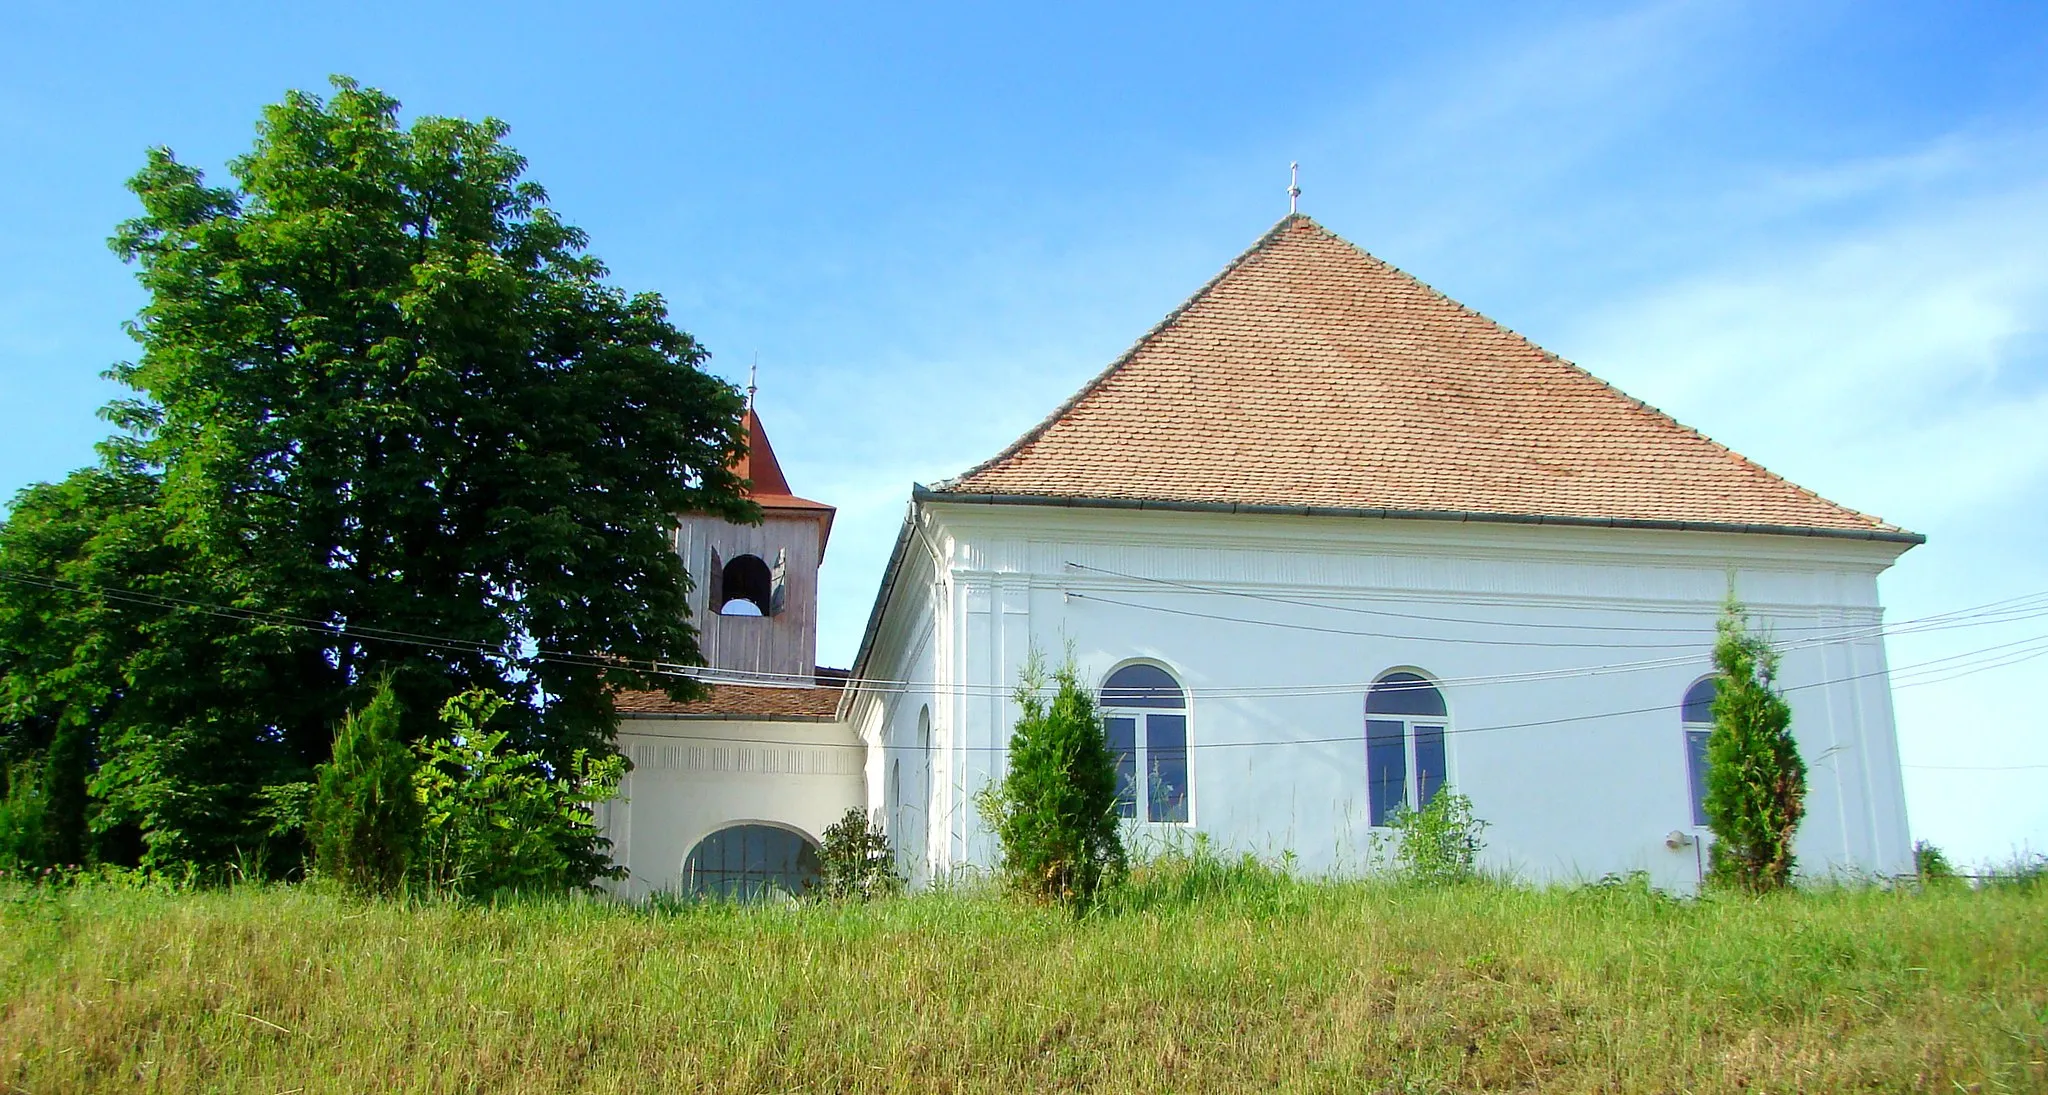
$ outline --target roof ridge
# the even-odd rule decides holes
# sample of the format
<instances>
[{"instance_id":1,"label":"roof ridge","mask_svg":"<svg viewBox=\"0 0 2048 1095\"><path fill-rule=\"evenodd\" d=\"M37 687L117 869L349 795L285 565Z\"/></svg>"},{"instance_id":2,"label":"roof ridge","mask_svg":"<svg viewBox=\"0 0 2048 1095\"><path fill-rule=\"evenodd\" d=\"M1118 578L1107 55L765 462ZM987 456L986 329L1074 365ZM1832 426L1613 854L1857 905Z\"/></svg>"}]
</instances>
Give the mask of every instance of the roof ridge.
<instances>
[{"instance_id":1,"label":"roof ridge","mask_svg":"<svg viewBox=\"0 0 2048 1095\"><path fill-rule=\"evenodd\" d=\"M1692 436L1718 450L1736 464L1756 471L1820 503L1866 520L1881 529L1901 532L1902 528L1875 516L1834 501L1776 472L1657 407L1623 390L1572 360L1556 353L1519 331L1449 295L1405 269L1378 256L1339 234L1311 221L1313 225L1330 238L1357 252L1362 257L1413 283L1446 304L1507 334L1544 357L1570 369L1642 411Z\"/></svg>"},{"instance_id":2,"label":"roof ridge","mask_svg":"<svg viewBox=\"0 0 2048 1095\"><path fill-rule=\"evenodd\" d=\"M1290 212L1136 340L1120 355L1044 418L995 455L953 476L933 482L928 489L938 492L948 491L954 485L1002 462L1030 445L1123 367L1154 339L1174 326L1183 316L1227 278L1252 258L1265 250L1296 222L1303 222L1324 233L1340 239L1305 214Z\"/></svg>"}]
</instances>

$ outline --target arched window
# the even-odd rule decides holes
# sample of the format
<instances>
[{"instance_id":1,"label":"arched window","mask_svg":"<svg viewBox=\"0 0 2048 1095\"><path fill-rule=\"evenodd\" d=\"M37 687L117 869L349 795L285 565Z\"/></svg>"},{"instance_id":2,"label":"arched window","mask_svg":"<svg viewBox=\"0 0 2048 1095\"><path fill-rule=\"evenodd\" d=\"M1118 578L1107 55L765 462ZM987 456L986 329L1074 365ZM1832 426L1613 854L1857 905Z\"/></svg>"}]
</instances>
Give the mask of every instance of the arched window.
<instances>
[{"instance_id":1,"label":"arched window","mask_svg":"<svg viewBox=\"0 0 2048 1095\"><path fill-rule=\"evenodd\" d=\"M770 568L760 557L750 554L742 554L725 563L722 569L717 610L724 616L763 616L771 614L773 604L774 576Z\"/></svg>"},{"instance_id":2,"label":"arched window","mask_svg":"<svg viewBox=\"0 0 2048 1095\"><path fill-rule=\"evenodd\" d=\"M1430 803L1445 781L1447 773L1446 745L1447 709L1442 695L1430 681L1412 672L1389 672L1374 683L1367 696L1367 765L1370 825L1382 827L1399 808L1413 803L1417 809Z\"/></svg>"},{"instance_id":3,"label":"arched window","mask_svg":"<svg viewBox=\"0 0 2048 1095\"><path fill-rule=\"evenodd\" d=\"M750 902L781 894L801 897L820 882L821 870L816 846L808 838L790 830L764 824L739 824L720 829L701 840L685 859L682 875L684 893Z\"/></svg>"},{"instance_id":4,"label":"arched window","mask_svg":"<svg viewBox=\"0 0 2048 1095\"><path fill-rule=\"evenodd\" d=\"M1688 781L1691 798L1693 826L1705 827L1708 823L1704 805L1708 765L1707 745L1714 723L1712 706L1717 693L1716 677L1708 677L1695 682L1686 692L1683 700L1681 716L1686 752Z\"/></svg>"},{"instance_id":5,"label":"arched window","mask_svg":"<svg viewBox=\"0 0 2048 1095\"><path fill-rule=\"evenodd\" d=\"M901 843L903 831L902 819L903 807L901 769L901 757L890 757L888 779L885 795L885 814L889 827L889 837L893 843Z\"/></svg>"},{"instance_id":6,"label":"arched window","mask_svg":"<svg viewBox=\"0 0 2048 1095\"><path fill-rule=\"evenodd\" d=\"M905 837L897 847L905 874L911 873L914 866L925 862L930 838L930 811L932 802L934 761L931 709L927 703L919 711L917 738L918 757L914 766L915 774L913 790L914 801L904 829Z\"/></svg>"},{"instance_id":7,"label":"arched window","mask_svg":"<svg viewBox=\"0 0 2048 1095\"><path fill-rule=\"evenodd\" d=\"M1167 670L1152 664L1135 663L1114 671L1104 683L1100 698L1108 744L1117 762L1117 809L1120 817L1144 821L1184 823L1190 820L1191 797L1187 703L1181 686Z\"/></svg>"}]
</instances>

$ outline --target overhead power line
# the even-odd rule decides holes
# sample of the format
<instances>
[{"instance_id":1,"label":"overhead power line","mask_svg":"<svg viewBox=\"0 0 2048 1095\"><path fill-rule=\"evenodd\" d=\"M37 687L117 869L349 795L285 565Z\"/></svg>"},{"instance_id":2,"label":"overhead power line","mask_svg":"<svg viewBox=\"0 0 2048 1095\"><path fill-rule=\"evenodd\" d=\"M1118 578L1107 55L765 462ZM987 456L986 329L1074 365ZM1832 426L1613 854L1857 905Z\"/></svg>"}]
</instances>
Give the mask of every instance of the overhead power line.
<instances>
[{"instance_id":1,"label":"overhead power line","mask_svg":"<svg viewBox=\"0 0 2048 1095\"><path fill-rule=\"evenodd\" d=\"M1996 765L1946 765L1902 764L1903 768L1918 770L1985 772L2000 772L2048 770L2048 763L2040 764Z\"/></svg>"},{"instance_id":2,"label":"overhead power line","mask_svg":"<svg viewBox=\"0 0 2048 1095\"><path fill-rule=\"evenodd\" d=\"M0 570L0 579L94 596L143 607L182 608L236 620L302 629L342 639L399 644L500 659L522 658L590 668L627 670L654 676L682 677L707 684L792 689L817 687L817 675L749 672L533 648L527 651L508 651L505 645L355 624L326 622L283 613L218 605L175 596L75 583ZM1707 650L1688 655L1560 669L1436 678L1435 686L1470 686L1532 683L1701 664L1710 660ZM1266 698L1365 693L1378 681L1187 688L1190 694L1203 698ZM914 691L986 696L1010 696L1015 687L999 684L946 683L851 677L839 682L844 688L890 693ZM2007 617L1999 606L2047 595L2033 594L1902 622L1892 629L1905 632L1929 622L1958 627L2006 623L2048 614L2048 608L2020 617ZM1191 615L1185 611L1069 592L1073 597L1142 610ZM1841 638L1816 636L1779 645L1781 649L1799 649L1846 640ZM1195 613L1218 620L1260 626L1291 626L1267 621ZM2047 651L2015 651L2001 656L2022 661ZM1300 626L1347 636L1362 633ZM1893 670L1895 682L1908 673L1910 666ZM1472 640L1424 640L1458 645ZM1988 618L1972 621L1969 614L1988 612ZM1954 659L1935 659L1929 666Z\"/></svg>"},{"instance_id":3,"label":"overhead power line","mask_svg":"<svg viewBox=\"0 0 2048 1095\"><path fill-rule=\"evenodd\" d=\"M1067 589L1064 594L1070 598L1186 617L1331 635L1459 645L1510 646L1524 648L1699 649L1699 642L1609 642L1540 640L1523 637L1477 638L1419 635L1353 629L1290 621L1267 620L1119 600L1096 593ZM1972 617L1966 609L1891 625L1874 625L1836 628L1834 635L1806 637L1779 644L1783 648L1797 648L1821 642L1844 641L1877 635L1911 634L1957 627L2023 621L2048 616L2048 594L2033 595L2040 603L1991 610ZM1287 600L1280 603L1302 604L1306 602Z\"/></svg>"},{"instance_id":4,"label":"overhead power line","mask_svg":"<svg viewBox=\"0 0 2048 1095\"><path fill-rule=\"evenodd\" d=\"M1227 596L1339 612L1439 623L1508 627L1516 630L1543 629L1712 635L1717 630L1713 624L1668 627L1598 623L1568 623L1528 619L1506 620L1407 612L1371 606L1311 600L1252 590L1230 588L1129 573L1070 561L1063 564L1070 569L1217 596ZM1963 613L1976 613L2008 606L2001 610L2021 613L2048 608L2048 591L2040 591L1922 618L1926 621ZM1615 606L1586 604L1554 603L1540 606L1541 610L1613 611ZM1840 630L1841 624L1787 624L1773 626L1773 632ZM1625 610L1631 613L1655 612L1697 614L1699 610L1654 606L1630 605Z\"/></svg>"},{"instance_id":5,"label":"overhead power line","mask_svg":"<svg viewBox=\"0 0 2048 1095\"><path fill-rule=\"evenodd\" d=\"M1493 733L1580 724L1614 718L1681 711L1683 703L1672 703L1516 722L1464 727L1446 719L1445 735ZM1365 740L1362 721L1358 729L1341 735L1242 741L1190 741L1186 748L1194 750L1265 748L1361 743ZM830 748L868 749L866 742L835 742L800 739L735 738L635 730L635 734L677 740L698 740L729 744L807 746ZM966 745L944 746L889 745L885 748L903 752L938 752L1004 753L1008 745ZM1783 692L1803 691L1883 676L1885 671L1874 671L1780 687ZM1952 662L2013 645L2009 643L1904 667L1908 670L1941 662ZM2048 634L2021 641L2040 644L2031 657L2048 653ZM1971 669L1956 676L2003 667L2003 662ZM1907 688L1939 681L1919 681L1894 687Z\"/></svg>"},{"instance_id":6,"label":"overhead power line","mask_svg":"<svg viewBox=\"0 0 2048 1095\"><path fill-rule=\"evenodd\" d=\"M0 570L0 579L108 597L117 601L154 607L180 607L241 620L295 627L337 636L504 656L501 651L484 649L486 644L443 639L395 630L325 624L283 614L213 605L169 596L85 586ZM1785 686L1782 691L1798 691L1890 675L1893 688L1901 689L1944 682L2048 655L2048 635L2039 635L1899 667ZM1569 725L1621 717L1677 711L1683 704L1662 704L1644 707L1481 726L1446 725L1446 734L1477 734ZM1199 699L1272 698L1357 693L1371 689L1372 684L1327 686L1188 689ZM932 682L849 680L844 685L883 692L922 692L1008 696L1013 690L996 686L942 685ZM629 668L650 674L683 676L709 684L740 683L719 679L721 671L653 663L628 665L620 660L572 655L575 664L599 668ZM1344 735L1255 741L1193 741L1189 749L1231 749L1343 744L1361 740L1362 729ZM866 744L748 738L748 744L866 748ZM1588 676L1636 666L1588 667L1566 672ZM954 746L970 751L1000 752L1007 746ZM1433 685L1487 682L1476 678L1436 680ZM2002 766L1952 766L1960 770L2008 770ZM560 653L538 652L542 660L565 660ZM1540 679L1534 675L1512 675L1518 681ZM705 736L691 740L724 741L733 740ZM668 738L691 739L690 735L660 734ZM2010 766L2014 771L2048 766ZM795 687L792 681L770 686ZM1808 645L1831 640L1808 639Z\"/></svg>"}]
</instances>

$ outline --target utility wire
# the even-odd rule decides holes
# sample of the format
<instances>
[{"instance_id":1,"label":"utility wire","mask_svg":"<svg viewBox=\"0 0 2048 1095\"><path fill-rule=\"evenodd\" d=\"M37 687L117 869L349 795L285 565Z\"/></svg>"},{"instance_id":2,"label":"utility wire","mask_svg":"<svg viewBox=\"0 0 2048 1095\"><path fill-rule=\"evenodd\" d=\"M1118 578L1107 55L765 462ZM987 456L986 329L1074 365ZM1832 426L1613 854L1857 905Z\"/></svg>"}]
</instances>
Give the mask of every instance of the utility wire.
<instances>
[{"instance_id":1,"label":"utility wire","mask_svg":"<svg viewBox=\"0 0 2048 1095\"><path fill-rule=\"evenodd\" d=\"M1444 733L1448 735L1489 733L1568 725L1626 716L1681 711L1684 705L1677 703L1463 728L1446 722ZM1233 749L1357 743L1364 741L1363 727L1359 731L1333 736L1247 741L1190 741L1186 749ZM751 738L740 739L635 730L648 736L685 740L700 740L739 745L776 745L863 749L870 747L864 742L835 742ZM1781 692L1801 691L1885 676L1887 671L1880 670L1779 687ZM1007 745L910 746L893 745L886 748L907 752L945 752L955 750L979 753L1007 753ZM1957 661L2015 645L2008 643L1903 667L1902 672L1941 662ZM2004 663L1992 658L1994 663L1954 674L1961 676L2003 667ZM2041 653L2048 653L2048 634L2021 641L2044 643ZM1939 681L1920 681L1894 686L1903 689Z\"/></svg>"},{"instance_id":2,"label":"utility wire","mask_svg":"<svg viewBox=\"0 0 2048 1095\"><path fill-rule=\"evenodd\" d=\"M236 620L293 627L341 638L386 642L502 659L516 657L499 646L471 640L448 639L391 629L325 622L281 613L221 606L168 595L85 585L0 570L0 579L53 589L71 591L149 607L181 607ZM747 672L536 649L526 656L551 663L602 669L622 669L659 676L681 677L707 684L768 688L807 689L817 687L818 675ZM1624 663L1439 679L1434 684L1463 686L1521 683L1574 678L1704 663L1710 658L1707 651L1694 654ZM1194 688L1187 691L1201 698L1257 698L1360 693L1390 686L1381 681L1331 684L1244 686L1233 688ZM918 682L849 676L836 682L843 688L880 692L941 691L962 695L1009 696L1015 688L998 684ZM1348 635L1367 634L1199 613L1090 596L1069 591L1070 596L1141 610L1200 616L1226 622L1299 628ZM2005 617L1970 623L1966 614L1985 610L1983 606L1933 615L1895 625L1902 632L1929 621L1941 621L1944 626L1981 626L2014 621ZM1796 649L1843 640L1815 637L1781 644L1781 649ZM1416 640L1458 643L1472 640ZM2006 601L2026 600L2035 594Z\"/></svg>"},{"instance_id":3,"label":"utility wire","mask_svg":"<svg viewBox=\"0 0 2048 1095\"><path fill-rule=\"evenodd\" d=\"M349 623L337 623L271 611L237 608L166 595L101 586L89 586L10 571L0 571L0 580L60 591L74 592L143 607L188 609L220 618L297 629L353 640L391 643L499 659L512 659L522 655L506 649L507 644L442 637ZM630 669L656 673L654 661L644 665L624 659L536 649L533 653L540 660L595 668Z\"/></svg>"},{"instance_id":4,"label":"utility wire","mask_svg":"<svg viewBox=\"0 0 2048 1095\"><path fill-rule=\"evenodd\" d=\"M1903 768L1918 770L1993 772L2048 770L2048 763L2042 764L1996 765L1945 765L1901 764Z\"/></svg>"},{"instance_id":5,"label":"utility wire","mask_svg":"<svg viewBox=\"0 0 2048 1095\"><path fill-rule=\"evenodd\" d=\"M1128 573L1066 560L1068 568L1130 580L1173 587L1213 595L1237 597L1326 610L1430 622L1510 627L1516 629L1561 629L1612 632L1640 632L1714 635L1715 626L1662 627L1630 625L1561 623L1537 621L1485 619L1402 612L1389 609L1315 601ZM1979 612L2024 601L2039 603L2007 609L2016 612L2048 607L2048 591L2040 591L1923 618L1929 621L1944 616ZM1777 632L1839 629L1840 624L1779 625L1772 629ZM1628 606L1627 612L1666 612L1694 614L1697 610L1646 606ZM1610 606L1566 604L1543 605L1544 609L1610 610Z\"/></svg>"},{"instance_id":6,"label":"utility wire","mask_svg":"<svg viewBox=\"0 0 2048 1095\"><path fill-rule=\"evenodd\" d=\"M480 643L444 640L393 630L332 625L283 614L223 607L171 596L85 586L0 570L0 579L57 589L94 594L153 607L176 606L248 622L273 622L342 637L365 637L380 641L426 646L466 653L493 654ZM2048 655L2048 634L1912 664L1890 671L1895 689L1938 683ZM1622 710L1476 727L1446 726L1445 734L1486 733L1572 724L1602 719L1680 710L1683 704L1666 704ZM1245 748L1347 743L1361 739L1359 733L1340 736L1262 741L1190 742L1189 749ZM909 682L849 681L846 685L890 691L939 691L939 685L915 686ZM1803 690L1887 675L1885 669L1827 680L1784 686L1781 691ZM835 743L812 741L783 741L749 738L743 744L868 748L865 743ZM1258 691L1259 698L1287 695L1340 694L1336 691L1301 688L1279 691L1267 687ZM663 668L652 662L646 672L693 676L702 670L696 667ZM634 668L619 662L582 656L574 663L601 668ZM1198 698L1233 698L1229 689L1195 691ZM961 746L972 751L1004 751L1007 746ZM1973 666L1965 660L2000 651L2004 651ZM1958 767L1962 770L2008 770L2002 767ZM990 694L1007 694L1011 690L990 688ZM687 739L691 736L663 733L663 737ZM727 741L734 739L704 737L694 740ZM2046 766L2012 766L2016 771ZM563 655L546 653L544 657L559 660ZM926 751L939 751L940 746L923 746ZM887 683L899 686L894 689L879 688ZM1913 766L1922 769L1948 766Z\"/></svg>"},{"instance_id":7,"label":"utility wire","mask_svg":"<svg viewBox=\"0 0 2048 1095\"><path fill-rule=\"evenodd\" d=\"M83 585L1 570L0 579L50 589L84 593L148 607L177 607L244 622L273 623L335 636L412 645L489 657L508 657L501 646L473 640L455 640L393 629L331 623L279 613L217 605L174 596ZM1892 686L1899 689L1944 682L2048 655L2048 636L2039 636L1892 669ZM620 660L542 651L536 653L545 660L598 668L631 668L655 674L689 676L703 683L727 683L716 680L717 671L699 667L666 666L651 661L645 669ZM1446 726L1445 734L1482 733L1560 725L1682 709L1682 703L1478 727ZM1188 749L1244 748L1347 743L1363 739L1361 733L1341 736L1248 742L1190 742ZM1945 771L2031 771L2048 769L2048 764L2002 765L1904 765L1904 769ZM1341 694L1335 689L1269 687L1244 691L1242 698L1300 695ZM1930 621L1952 621L1988 609L2042 596L2033 594L1923 618ZM739 744L858 748L867 749L866 744L748 738ZM1783 692L1821 687L1884 675L1884 670L1783 688ZM908 682L849 681L844 684L857 687L896 685L900 691L939 690L935 682L929 688ZM1576 672L1589 675L1648 665L1666 665L1699 660L1692 658L1623 666L1588 667ZM1940 670L1931 667L2001 650L2008 651L1979 664L1944 665ZM736 739L658 733L663 738L723 742ZM1197 691L1200 698L1233 698L1229 689ZM1007 746L963 746L970 751L1006 752ZM2024 616L1986 620L1982 624L2009 622L2039 614L2031 612ZM1517 681L1544 679L1536 674L1511 675ZM1480 683L1483 678L1468 678L1463 681L1445 680L1437 683ZM931 745L916 747L925 752L939 752L945 747ZM1330 607L1286 599L1271 598L1283 603ZM1156 606L1127 605L1133 608L1178 612ZM991 694L1008 694L1009 690L988 686ZM1210 617L1235 622L1253 622L1230 617ZM1345 685L1341 691L1357 691L1357 686ZM1099 597L1093 599L1113 604L1124 604ZM1793 645L1808 645L1818 641L1809 639ZM1169 586L1183 584L1154 579ZM1107 572L1131 579L1136 576ZM892 746L908 752L912 747ZM1301 625L1305 630L1325 630ZM2016 645L2030 649L2012 651Z\"/></svg>"},{"instance_id":8,"label":"utility wire","mask_svg":"<svg viewBox=\"0 0 2048 1095\"><path fill-rule=\"evenodd\" d=\"M1331 627L1313 624L1258 619L1131 602L1068 589L1065 596L1135 609L1220 621L1344 636L1467 645L1512 646L1525 648L1698 649L1698 642L1633 642L1617 643L1531 640L1514 638L1488 639L1414 635ZM1968 609L1896 624L1853 627L1829 636L1814 636L1779 645L1788 648L1881 635L1911 634L1963 626L2023 621L2048 615L2048 600L2040 604L1983 613L1982 618L1963 615ZM1284 601L1289 604L1308 604L1304 602Z\"/></svg>"}]
</instances>

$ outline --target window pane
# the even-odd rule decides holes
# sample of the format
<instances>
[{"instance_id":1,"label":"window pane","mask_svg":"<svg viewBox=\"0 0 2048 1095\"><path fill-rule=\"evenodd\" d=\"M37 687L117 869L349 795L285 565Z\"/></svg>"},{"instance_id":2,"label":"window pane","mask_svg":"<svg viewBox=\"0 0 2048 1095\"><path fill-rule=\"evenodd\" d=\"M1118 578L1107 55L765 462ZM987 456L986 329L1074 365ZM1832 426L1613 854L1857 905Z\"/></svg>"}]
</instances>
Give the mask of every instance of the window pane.
<instances>
[{"instance_id":1,"label":"window pane","mask_svg":"<svg viewBox=\"0 0 2048 1095\"><path fill-rule=\"evenodd\" d=\"M1186 717L1182 715L1152 714L1147 717L1147 761L1148 819L1157 822L1185 822L1189 819Z\"/></svg>"},{"instance_id":2,"label":"window pane","mask_svg":"<svg viewBox=\"0 0 2048 1095\"><path fill-rule=\"evenodd\" d=\"M1687 730L1686 735L1688 778L1691 795L1693 824L1697 826L1706 826L1708 822L1704 806L1708 765L1707 743L1712 731L1704 730Z\"/></svg>"},{"instance_id":3,"label":"window pane","mask_svg":"<svg viewBox=\"0 0 2048 1095\"><path fill-rule=\"evenodd\" d=\"M1367 752L1369 804L1369 822L1374 826L1384 825L1389 814L1404 801L1406 786L1406 761L1402 722L1393 720L1367 720Z\"/></svg>"},{"instance_id":4,"label":"window pane","mask_svg":"<svg viewBox=\"0 0 2048 1095\"><path fill-rule=\"evenodd\" d=\"M1430 682L1413 673L1397 672L1388 674L1373 685L1367 696L1367 713L1373 714L1411 715L1442 718L1448 712L1441 694Z\"/></svg>"},{"instance_id":5,"label":"window pane","mask_svg":"<svg viewBox=\"0 0 2048 1095\"><path fill-rule=\"evenodd\" d=\"M1118 816L1124 818L1137 817L1134 786L1136 769L1136 717L1107 717L1104 722L1108 747L1115 759L1117 775L1116 798Z\"/></svg>"},{"instance_id":6,"label":"window pane","mask_svg":"<svg viewBox=\"0 0 2048 1095\"><path fill-rule=\"evenodd\" d=\"M1419 806L1427 806L1445 782L1447 767L1445 744L1445 728L1441 726L1415 726L1414 731Z\"/></svg>"},{"instance_id":7,"label":"window pane","mask_svg":"<svg viewBox=\"0 0 2048 1095\"><path fill-rule=\"evenodd\" d=\"M821 867L814 847L803 836L770 826L738 824L706 836L691 852L684 863L683 882L686 893L736 900L758 900L776 891L800 896L817 883Z\"/></svg>"},{"instance_id":8,"label":"window pane","mask_svg":"<svg viewBox=\"0 0 2048 1095\"><path fill-rule=\"evenodd\" d=\"M1714 678L1707 678L1693 684L1684 696L1682 711L1682 721L1686 723L1709 724L1713 722L1711 707L1716 695L1717 686Z\"/></svg>"},{"instance_id":9,"label":"window pane","mask_svg":"<svg viewBox=\"0 0 2048 1095\"><path fill-rule=\"evenodd\" d=\"M1128 707L1182 709L1186 706L1183 693L1177 681L1165 670L1149 664L1132 664L1124 667L1111 674L1102 688L1101 703L1103 707Z\"/></svg>"}]
</instances>

